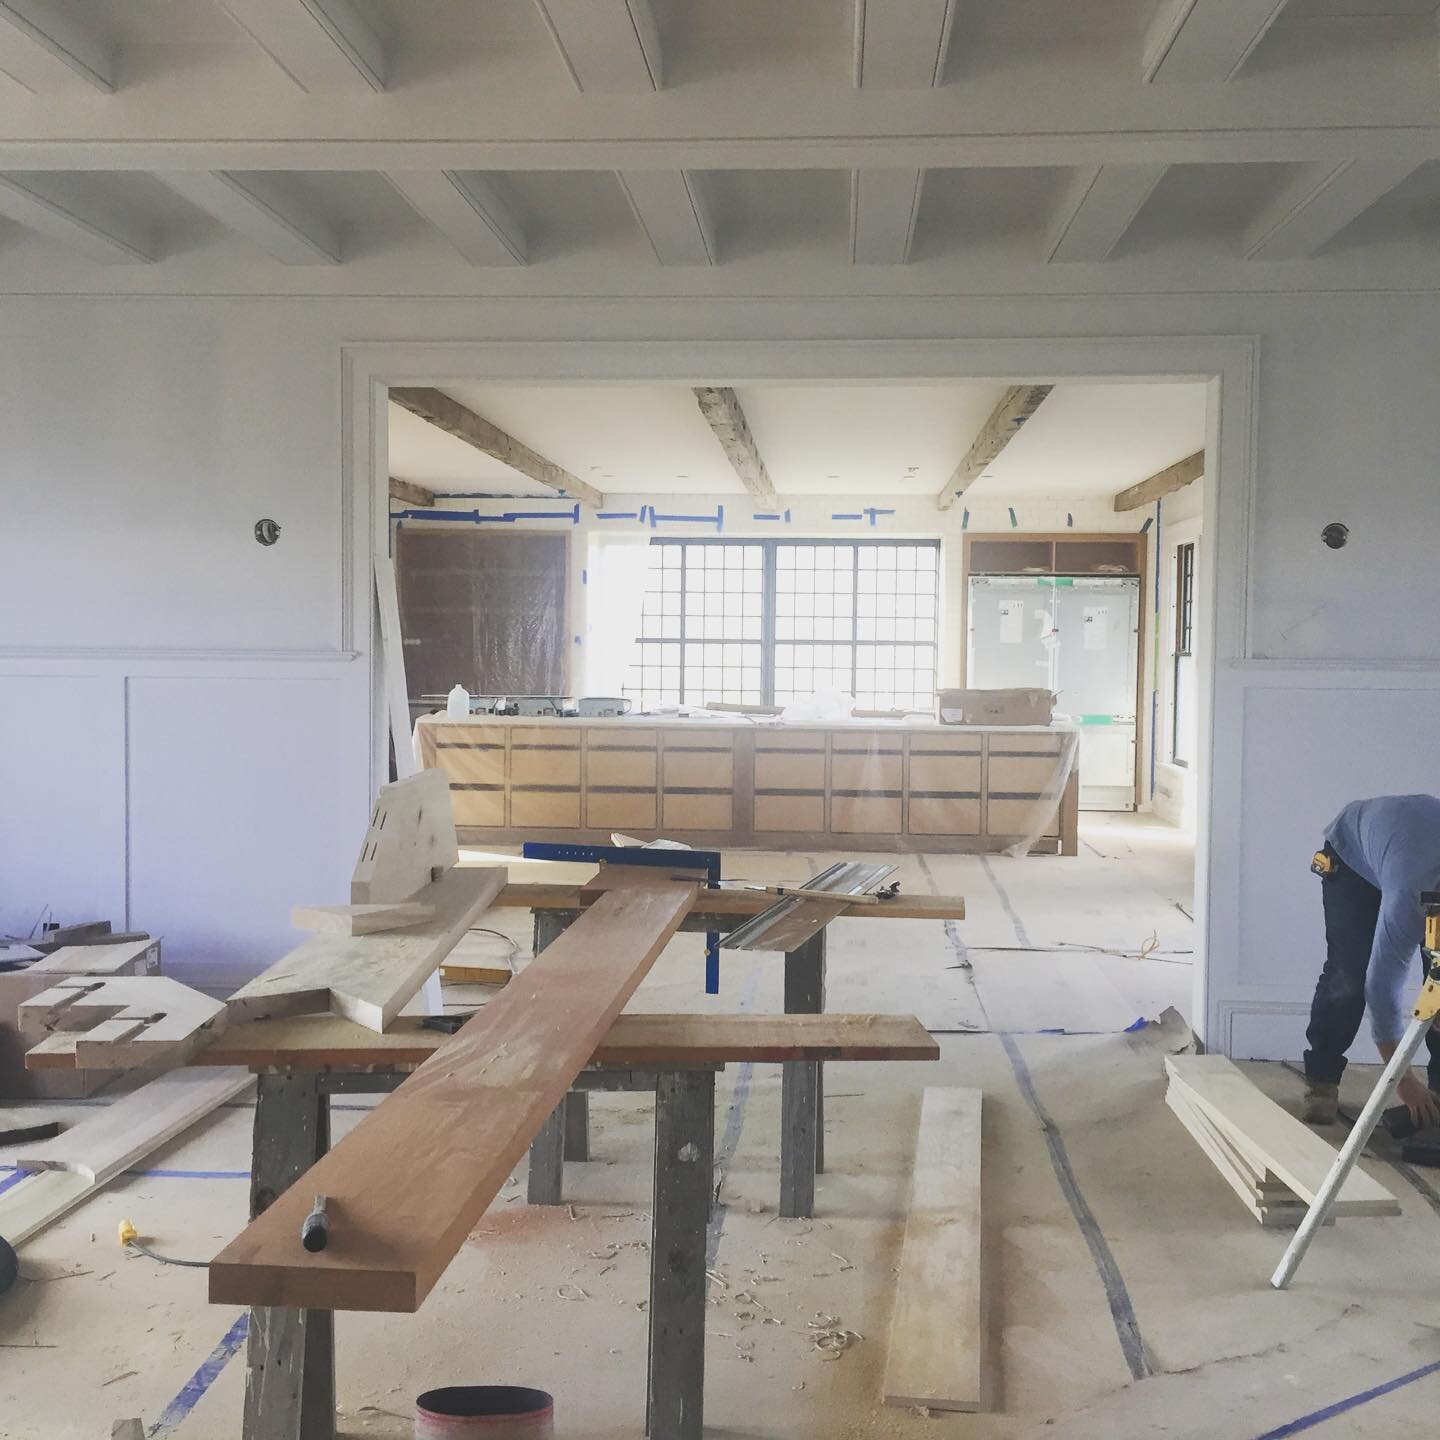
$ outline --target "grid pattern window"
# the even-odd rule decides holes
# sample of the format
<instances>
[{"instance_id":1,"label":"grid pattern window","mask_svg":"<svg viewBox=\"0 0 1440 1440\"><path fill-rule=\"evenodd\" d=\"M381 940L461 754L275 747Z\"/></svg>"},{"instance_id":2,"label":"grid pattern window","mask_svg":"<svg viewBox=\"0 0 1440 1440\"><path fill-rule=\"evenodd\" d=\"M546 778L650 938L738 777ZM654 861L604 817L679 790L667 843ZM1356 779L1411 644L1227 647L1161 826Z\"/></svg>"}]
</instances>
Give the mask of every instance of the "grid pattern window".
<instances>
[{"instance_id":1,"label":"grid pattern window","mask_svg":"<svg viewBox=\"0 0 1440 1440\"><path fill-rule=\"evenodd\" d=\"M717 702L785 705L816 691L835 690L853 694L859 708L931 711L934 707L938 648L938 543L865 541L840 544L778 541L656 540L649 547L650 566L636 660L625 689L640 704Z\"/></svg>"},{"instance_id":2,"label":"grid pattern window","mask_svg":"<svg viewBox=\"0 0 1440 1440\"><path fill-rule=\"evenodd\" d=\"M1196 705L1193 646L1193 629L1195 544L1191 542L1176 546L1175 588L1174 592L1175 626L1172 720L1172 760L1176 765L1186 766L1192 761L1195 742Z\"/></svg>"},{"instance_id":3,"label":"grid pattern window","mask_svg":"<svg viewBox=\"0 0 1440 1440\"><path fill-rule=\"evenodd\" d=\"M764 586L765 558L762 544L721 541L653 541L648 551L649 567L636 660L624 690L642 706L669 703L704 704L708 701L763 704L762 663L765 619Z\"/></svg>"}]
</instances>

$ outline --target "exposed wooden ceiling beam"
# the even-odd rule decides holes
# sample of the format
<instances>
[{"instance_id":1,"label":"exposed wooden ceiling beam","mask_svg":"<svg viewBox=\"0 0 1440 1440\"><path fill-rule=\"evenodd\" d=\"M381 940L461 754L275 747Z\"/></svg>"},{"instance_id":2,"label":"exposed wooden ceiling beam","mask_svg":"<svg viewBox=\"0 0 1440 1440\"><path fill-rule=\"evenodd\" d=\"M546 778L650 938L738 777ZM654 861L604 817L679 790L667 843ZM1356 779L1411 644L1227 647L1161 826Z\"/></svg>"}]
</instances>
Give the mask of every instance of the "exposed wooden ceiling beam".
<instances>
[{"instance_id":1,"label":"exposed wooden ceiling beam","mask_svg":"<svg viewBox=\"0 0 1440 1440\"><path fill-rule=\"evenodd\" d=\"M663 265L714 265L718 259L711 214L704 200L703 177L681 171L628 170L617 173L617 178L658 261Z\"/></svg>"},{"instance_id":2,"label":"exposed wooden ceiling beam","mask_svg":"<svg viewBox=\"0 0 1440 1440\"><path fill-rule=\"evenodd\" d=\"M1107 165L1084 167L1066 195L1047 241L1046 259L1051 262L1098 262L1107 260L1169 167L1162 164L1138 166Z\"/></svg>"},{"instance_id":3,"label":"exposed wooden ceiling beam","mask_svg":"<svg viewBox=\"0 0 1440 1440\"><path fill-rule=\"evenodd\" d=\"M1243 249L1247 259L1276 260L1303 258L1312 255L1350 223L1408 177L1416 167L1409 160L1401 159L1389 162L1365 162L1349 160L1336 165L1323 161L1305 165L1262 211L1244 235Z\"/></svg>"},{"instance_id":4,"label":"exposed wooden ceiling beam","mask_svg":"<svg viewBox=\"0 0 1440 1440\"><path fill-rule=\"evenodd\" d=\"M1143 80L1184 83L1225 81L1233 78L1281 12L1287 0L1162 0L1145 38L1142 63Z\"/></svg>"},{"instance_id":5,"label":"exposed wooden ceiling beam","mask_svg":"<svg viewBox=\"0 0 1440 1440\"><path fill-rule=\"evenodd\" d=\"M909 89L928 89L941 83L950 42L957 0L855 0L854 59L854 82L857 87Z\"/></svg>"},{"instance_id":6,"label":"exposed wooden ceiling beam","mask_svg":"<svg viewBox=\"0 0 1440 1440\"><path fill-rule=\"evenodd\" d=\"M386 176L420 215L432 224L470 264L480 266L526 264L527 244L523 221L494 182L478 174L436 170L432 171L392 171Z\"/></svg>"},{"instance_id":7,"label":"exposed wooden ceiling beam","mask_svg":"<svg viewBox=\"0 0 1440 1440\"><path fill-rule=\"evenodd\" d=\"M286 264L338 264L342 258L339 233L329 220L291 195L278 193L274 177L240 177L229 172L177 171L159 173L165 184L196 206L252 242L276 260Z\"/></svg>"},{"instance_id":8,"label":"exposed wooden ceiling beam","mask_svg":"<svg viewBox=\"0 0 1440 1440\"><path fill-rule=\"evenodd\" d=\"M656 92L663 87L661 40L649 0L534 0L576 86L581 92Z\"/></svg>"},{"instance_id":9,"label":"exposed wooden ceiling beam","mask_svg":"<svg viewBox=\"0 0 1440 1440\"><path fill-rule=\"evenodd\" d=\"M1010 386L987 418L971 446L937 497L938 509L948 509L1001 453L1021 427L1029 420L1054 387L1048 385Z\"/></svg>"},{"instance_id":10,"label":"exposed wooden ceiling beam","mask_svg":"<svg viewBox=\"0 0 1440 1440\"><path fill-rule=\"evenodd\" d=\"M398 500L411 507L425 508L434 505L435 493L429 489L416 483L391 475L388 480L389 494L390 498Z\"/></svg>"},{"instance_id":11,"label":"exposed wooden ceiling beam","mask_svg":"<svg viewBox=\"0 0 1440 1440\"><path fill-rule=\"evenodd\" d=\"M603 503L603 494L562 467L547 459L441 391L430 387L391 387L388 397L403 408L540 484L563 495L597 507Z\"/></svg>"},{"instance_id":12,"label":"exposed wooden ceiling beam","mask_svg":"<svg viewBox=\"0 0 1440 1440\"><path fill-rule=\"evenodd\" d=\"M65 246L102 263L152 263L160 257L156 237L114 216L102 216L50 198L21 183L15 177L0 175L0 214L29 229L53 238Z\"/></svg>"},{"instance_id":13,"label":"exposed wooden ceiling beam","mask_svg":"<svg viewBox=\"0 0 1440 1440\"><path fill-rule=\"evenodd\" d=\"M217 0L221 6L302 90L308 91L337 87L364 87L379 93L386 89L386 59L382 41L348 0Z\"/></svg>"},{"instance_id":14,"label":"exposed wooden ceiling beam","mask_svg":"<svg viewBox=\"0 0 1440 1440\"><path fill-rule=\"evenodd\" d=\"M1117 494L1114 500L1114 509L1117 513L1141 508L1183 488L1204 474L1205 456L1201 450Z\"/></svg>"},{"instance_id":15,"label":"exposed wooden ceiling beam","mask_svg":"<svg viewBox=\"0 0 1440 1440\"><path fill-rule=\"evenodd\" d=\"M0 0L0 73L7 73L28 89L47 91L56 79L62 83L78 81L107 94L116 89L112 55L107 40L92 21L81 21L44 0Z\"/></svg>"},{"instance_id":16,"label":"exposed wooden ceiling beam","mask_svg":"<svg viewBox=\"0 0 1440 1440\"><path fill-rule=\"evenodd\" d=\"M853 170L851 180L850 246L852 263L899 265L909 260L925 172L917 169Z\"/></svg>"},{"instance_id":17,"label":"exposed wooden ceiling beam","mask_svg":"<svg viewBox=\"0 0 1440 1440\"><path fill-rule=\"evenodd\" d=\"M735 391L728 387L696 387L694 391L700 408L745 489L756 502L768 508L778 506L778 497Z\"/></svg>"}]
</instances>

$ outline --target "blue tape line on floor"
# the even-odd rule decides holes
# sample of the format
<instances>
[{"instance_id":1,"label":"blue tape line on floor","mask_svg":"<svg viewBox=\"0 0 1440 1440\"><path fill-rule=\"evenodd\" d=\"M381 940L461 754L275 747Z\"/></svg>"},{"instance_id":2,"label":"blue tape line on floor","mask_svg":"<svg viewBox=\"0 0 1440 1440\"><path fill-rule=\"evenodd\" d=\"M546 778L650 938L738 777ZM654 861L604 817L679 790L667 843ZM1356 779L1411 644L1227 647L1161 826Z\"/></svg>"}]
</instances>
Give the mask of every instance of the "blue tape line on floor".
<instances>
[{"instance_id":1,"label":"blue tape line on floor","mask_svg":"<svg viewBox=\"0 0 1440 1440\"><path fill-rule=\"evenodd\" d=\"M134 1169L123 1172L126 1176L149 1178L192 1179L216 1180L221 1179L243 1179L248 1181L251 1177L249 1170L196 1170L174 1169ZM0 1181L0 1191L28 1173L15 1165L0 1165L0 1169L18 1172L7 1181Z\"/></svg>"},{"instance_id":2,"label":"blue tape line on floor","mask_svg":"<svg viewBox=\"0 0 1440 1440\"><path fill-rule=\"evenodd\" d=\"M1007 893L995 875L988 856L982 855L978 857L982 867L997 895L1004 911L1010 920L1019 944L1027 948L1032 944L1023 924L1013 907Z\"/></svg>"},{"instance_id":3,"label":"blue tape line on floor","mask_svg":"<svg viewBox=\"0 0 1440 1440\"><path fill-rule=\"evenodd\" d=\"M242 1312L209 1355L147 1431L147 1440L159 1440L172 1434L188 1416L244 1342L248 1334L249 1310Z\"/></svg>"},{"instance_id":4,"label":"blue tape line on floor","mask_svg":"<svg viewBox=\"0 0 1440 1440\"><path fill-rule=\"evenodd\" d=\"M1339 1401L1258 1436L1256 1440L1279 1440L1300 1433L1359 1406L1433 1374L1440 1373L1440 1361L1436 1361L1406 1373L1382 1384Z\"/></svg>"},{"instance_id":5,"label":"blue tape line on floor","mask_svg":"<svg viewBox=\"0 0 1440 1440\"><path fill-rule=\"evenodd\" d=\"M26 1178L30 1172L16 1167L10 1167L15 1172L0 1180L0 1194L12 1188Z\"/></svg>"},{"instance_id":6,"label":"blue tape line on floor","mask_svg":"<svg viewBox=\"0 0 1440 1440\"><path fill-rule=\"evenodd\" d=\"M1150 1377L1154 1369L1142 1336L1130 1297L1117 1263L1080 1188L1058 1128L1040 1101L1028 1068L1014 1040L1006 1033L1000 1032L999 1039L1012 1066L1021 1094L1041 1125L1055 1175L1073 1216L1087 1244L1104 1289L1121 1349L1133 1379L1138 1380Z\"/></svg>"}]
</instances>

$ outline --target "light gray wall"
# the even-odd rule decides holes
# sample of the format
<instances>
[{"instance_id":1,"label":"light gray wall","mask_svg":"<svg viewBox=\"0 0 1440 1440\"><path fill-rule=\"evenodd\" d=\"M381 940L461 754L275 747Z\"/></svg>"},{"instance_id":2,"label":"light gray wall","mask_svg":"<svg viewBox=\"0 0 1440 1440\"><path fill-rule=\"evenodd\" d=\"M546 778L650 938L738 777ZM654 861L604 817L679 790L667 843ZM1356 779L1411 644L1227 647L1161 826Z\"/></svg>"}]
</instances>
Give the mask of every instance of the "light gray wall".
<instances>
[{"instance_id":1,"label":"light gray wall","mask_svg":"<svg viewBox=\"0 0 1440 1440\"><path fill-rule=\"evenodd\" d=\"M1440 630L1434 625L1433 554L1440 531L1440 410L1432 403L1440 316L1432 296L1276 296L1007 300L914 299L541 301L8 298L0 315L0 351L11 360L0 396L0 467L8 540L0 590L0 929L27 930L42 903L71 918L97 912L165 934L178 967L223 981L272 959L293 940L286 918L293 902L341 900L370 797L378 742L370 684L369 539L380 517L349 505L342 463L342 347L372 341L863 339L1259 335L1254 514L1247 597L1220 595L1222 608L1248 599L1250 649L1223 663L1216 678L1216 755L1226 760L1212 815L1210 855L1227 888L1211 897L1209 1039L1243 1053L1297 1053L1304 1006L1321 956L1318 903L1305 865L1323 822L1346 800L1365 791L1440 787L1435 717L1440 688ZM1345 551L1323 549L1318 530L1332 518L1352 526ZM282 523L281 543L262 550L250 534L262 514Z\"/></svg>"}]
</instances>

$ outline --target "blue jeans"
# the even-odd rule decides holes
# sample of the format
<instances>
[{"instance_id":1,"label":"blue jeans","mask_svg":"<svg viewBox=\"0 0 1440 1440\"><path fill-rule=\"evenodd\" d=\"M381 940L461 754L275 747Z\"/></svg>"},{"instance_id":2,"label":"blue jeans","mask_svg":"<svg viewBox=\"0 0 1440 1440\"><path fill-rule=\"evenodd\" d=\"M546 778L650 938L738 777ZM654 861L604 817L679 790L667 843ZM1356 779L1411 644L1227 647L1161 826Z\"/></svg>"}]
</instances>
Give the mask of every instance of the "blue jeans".
<instances>
[{"instance_id":1,"label":"blue jeans","mask_svg":"<svg viewBox=\"0 0 1440 1440\"><path fill-rule=\"evenodd\" d=\"M1346 1054L1357 1036L1365 1010L1365 981L1381 903L1381 892L1347 867L1327 844L1326 851L1334 861L1334 871L1321 879L1328 956L1318 981L1312 1003L1304 1063L1308 1079L1337 1085L1346 1067ZM1429 1089L1440 1093L1440 1025L1427 1035Z\"/></svg>"}]
</instances>

